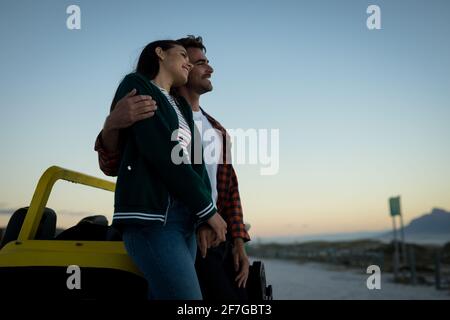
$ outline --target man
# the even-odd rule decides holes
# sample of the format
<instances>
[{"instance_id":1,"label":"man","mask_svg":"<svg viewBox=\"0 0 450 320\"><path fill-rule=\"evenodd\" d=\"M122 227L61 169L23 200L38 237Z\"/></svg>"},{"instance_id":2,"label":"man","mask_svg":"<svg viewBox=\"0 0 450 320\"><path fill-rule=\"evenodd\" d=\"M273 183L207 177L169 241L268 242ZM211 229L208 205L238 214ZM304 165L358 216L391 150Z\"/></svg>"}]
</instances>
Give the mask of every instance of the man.
<instances>
[{"instance_id":1,"label":"man","mask_svg":"<svg viewBox=\"0 0 450 320\"><path fill-rule=\"evenodd\" d=\"M221 150L218 161L205 161L209 179L211 183L213 198L216 202L218 211L227 223L228 229L228 241L218 244L213 230L206 224L199 226L197 233L199 251L197 255L196 267L202 292L205 300L230 300L247 298L245 289L249 271L249 261L243 244L250 239L244 224L236 174L231 164L227 161L230 157L230 153L227 132L217 121L200 108L200 95L212 91L211 77L213 69L205 55L206 50L201 37L189 36L178 41L186 48L190 61L194 66L189 75L188 82L183 87L177 88L177 93L185 98L191 106L196 124L202 136L204 131L208 130L216 135L213 139L202 139L203 148ZM136 91L132 90L129 94L112 107L111 113L107 118L102 131L97 138L95 149L99 155L100 168L106 174L112 176L116 175L120 159L120 130L130 126L137 121L153 116L158 108L150 96L136 96Z\"/></svg>"}]
</instances>

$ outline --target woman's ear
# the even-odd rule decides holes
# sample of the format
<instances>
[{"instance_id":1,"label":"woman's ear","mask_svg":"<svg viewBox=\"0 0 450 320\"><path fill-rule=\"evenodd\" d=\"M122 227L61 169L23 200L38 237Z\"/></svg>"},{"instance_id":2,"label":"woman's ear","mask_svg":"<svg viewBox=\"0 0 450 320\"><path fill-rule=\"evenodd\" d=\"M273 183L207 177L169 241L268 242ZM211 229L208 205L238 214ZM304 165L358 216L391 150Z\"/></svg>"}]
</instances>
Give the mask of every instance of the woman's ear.
<instances>
[{"instance_id":1,"label":"woman's ear","mask_svg":"<svg viewBox=\"0 0 450 320\"><path fill-rule=\"evenodd\" d=\"M158 57L160 60L164 60L165 58L165 54L164 49L163 51L161 47L157 47L156 49L155 47L155 52Z\"/></svg>"}]
</instances>

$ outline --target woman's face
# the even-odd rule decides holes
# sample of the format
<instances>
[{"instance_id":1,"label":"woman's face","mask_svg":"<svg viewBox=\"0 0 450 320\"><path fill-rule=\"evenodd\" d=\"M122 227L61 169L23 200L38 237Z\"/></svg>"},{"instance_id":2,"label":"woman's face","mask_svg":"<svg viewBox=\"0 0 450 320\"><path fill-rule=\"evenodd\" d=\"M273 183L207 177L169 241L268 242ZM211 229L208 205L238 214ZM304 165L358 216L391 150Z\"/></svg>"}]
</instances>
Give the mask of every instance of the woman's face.
<instances>
[{"instance_id":1,"label":"woman's face","mask_svg":"<svg viewBox=\"0 0 450 320\"><path fill-rule=\"evenodd\" d=\"M193 66L190 62L186 50L183 46L175 46L163 52L163 59L160 60L160 68L164 68L173 78L173 87L178 87L183 85L187 82L189 73Z\"/></svg>"}]
</instances>

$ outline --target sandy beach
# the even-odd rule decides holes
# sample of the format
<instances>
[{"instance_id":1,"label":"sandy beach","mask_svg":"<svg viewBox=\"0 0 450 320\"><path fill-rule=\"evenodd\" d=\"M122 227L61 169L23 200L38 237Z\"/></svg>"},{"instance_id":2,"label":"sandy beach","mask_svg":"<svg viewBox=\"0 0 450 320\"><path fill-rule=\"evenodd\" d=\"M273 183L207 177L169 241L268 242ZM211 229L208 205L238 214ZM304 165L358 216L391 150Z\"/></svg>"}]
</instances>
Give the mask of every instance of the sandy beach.
<instances>
[{"instance_id":1,"label":"sandy beach","mask_svg":"<svg viewBox=\"0 0 450 320\"><path fill-rule=\"evenodd\" d=\"M371 275L365 273L365 270L350 270L343 268L330 265L315 263L306 263L302 264L286 260L251 258L251 261L260 260L264 262L268 284L272 284L274 300L283 299L289 300L320 299L332 300L337 299L368 299L419 300L428 299L450 300L450 291L438 291L432 286L415 286L392 283L392 274L381 274L381 290L369 290L366 285L367 278Z\"/></svg>"}]
</instances>

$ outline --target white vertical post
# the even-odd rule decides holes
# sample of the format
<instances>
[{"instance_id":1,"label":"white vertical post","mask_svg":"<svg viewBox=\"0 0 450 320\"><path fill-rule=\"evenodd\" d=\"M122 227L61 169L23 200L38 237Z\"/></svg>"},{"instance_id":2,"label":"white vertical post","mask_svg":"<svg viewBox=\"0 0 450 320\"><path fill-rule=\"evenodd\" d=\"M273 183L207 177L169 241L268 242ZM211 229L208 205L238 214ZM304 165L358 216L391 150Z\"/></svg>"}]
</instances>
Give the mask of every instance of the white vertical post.
<instances>
[{"instance_id":1,"label":"white vertical post","mask_svg":"<svg viewBox=\"0 0 450 320\"><path fill-rule=\"evenodd\" d=\"M406 245L404 232L404 228L402 214L400 214L400 224L401 222L400 230L402 246L402 261L404 265L406 265L407 259Z\"/></svg>"},{"instance_id":2,"label":"white vertical post","mask_svg":"<svg viewBox=\"0 0 450 320\"><path fill-rule=\"evenodd\" d=\"M395 216L392 216L393 223L394 241L394 252L393 263L394 275L394 279L397 279L398 277L399 265L399 249L397 235L397 231L395 219Z\"/></svg>"}]
</instances>

